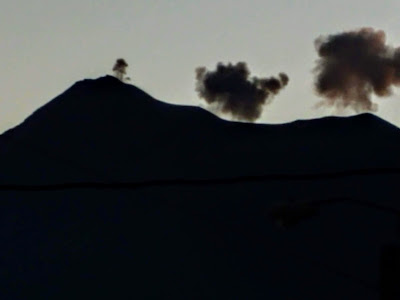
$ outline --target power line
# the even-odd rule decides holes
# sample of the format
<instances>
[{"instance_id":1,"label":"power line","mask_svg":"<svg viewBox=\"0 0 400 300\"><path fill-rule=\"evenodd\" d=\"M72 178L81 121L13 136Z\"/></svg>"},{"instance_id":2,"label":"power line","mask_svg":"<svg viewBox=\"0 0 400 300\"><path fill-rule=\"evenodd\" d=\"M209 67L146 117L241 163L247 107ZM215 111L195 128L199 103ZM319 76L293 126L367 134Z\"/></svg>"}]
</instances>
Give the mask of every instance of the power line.
<instances>
[{"instance_id":1,"label":"power line","mask_svg":"<svg viewBox=\"0 0 400 300\"><path fill-rule=\"evenodd\" d=\"M175 186L195 186L222 185L259 182L268 181L317 181L359 176L384 175L400 175L400 168L373 168L369 169L363 169L322 173L308 174L275 174L257 175L230 177L187 179L182 178L174 179L155 179L127 182L116 182L112 181L106 182L94 182L89 181L56 183L48 184L0 184L0 191L48 191L57 190L80 189L134 189L150 187Z\"/></svg>"},{"instance_id":2,"label":"power line","mask_svg":"<svg viewBox=\"0 0 400 300\"><path fill-rule=\"evenodd\" d=\"M174 186L178 185L187 186L216 185L221 185L252 182L273 181L295 181L326 180L358 176L385 175L400 175L400 167L387 167L324 172L304 174L280 174L248 175L232 177L187 179L183 178L171 179L154 179L130 182L115 182L107 172L99 168L85 166L75 161L55 155L31 143L27 143L19 139L16 139L8 134L2 134L0 138L16 146L19 144L20 146L29 147L29 151L33 151L37 154L48 159L74 168L81 173L97 177L101 174L102 181L91 182L91 181L57 183L49 184L0 184L0 191L45 191L75 189L133 189L158 186Z\"/></svg>"}]
</instances>

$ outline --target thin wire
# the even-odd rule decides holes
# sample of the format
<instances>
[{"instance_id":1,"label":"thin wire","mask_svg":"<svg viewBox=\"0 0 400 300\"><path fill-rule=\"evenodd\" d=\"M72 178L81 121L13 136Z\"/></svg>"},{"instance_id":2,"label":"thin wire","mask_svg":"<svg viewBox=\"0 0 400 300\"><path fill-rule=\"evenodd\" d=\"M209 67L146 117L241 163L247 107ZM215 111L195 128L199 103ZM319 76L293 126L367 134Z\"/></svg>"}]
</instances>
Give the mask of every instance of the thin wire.
<instances>
[{"instance_id":1,"label":"thin wire","mask_svg":"<svg viewBox=\"0 0 400 300\"><path fill-rule=\"evenodd\" d=\"M229 178L199 179L168 179L152 180L133 182L76 182L53 184L26 185L8 184L0 184L0 191L51 191L73 189L133 189L158 186L185 185L193 186L204 185L222 185L239 183L254 182L269 180L285 180L289 181L308 180L323 180L357 176L382 175L380 174L396 175L400 174L400 168L372 168L368 169L363 169L313 174L274 174L246 176L240 176ZM378 285L356 277L349 273L338 269L285 248L285 251L298 258L306 261L310 264L337 275L348 279L370 290L379 291ZM100 171L80 165L73 161L61 158L48 153L44 153L43 149L38 150L33 148L37 154L52 160L73 166L81 171L89 172L96 175ZM26 144L21 141L17 141L8 136L1 137L7 139L12 143ZM29 145L31 151L33 145Z\"/></svg>"},{"instance_id":2,"label":"thin wire","mask_svg":"<svg viewBox=\"0 0 400 300\"><path fill-rule=\"evenodd\" d=\"M74 189L134 189L158 186L174 186L178 185L191 186L216 185L223 185L241 183L246 183L268 181L314 181L334 179L357 176L386 175L400 175L400 168L372 168L370 169L363 169L312 174L276 174L256 175L205 179L207 178L183 179L185 178L171 179L153 179L141 181L129 182L114 182L111 180L108 182L83 182L71 182L48 184L0 184L0 190L7 191L48 191Z\"/></svg>"},{"instance_id":3,"label":"thin wire","mask_svg":"<svg viewBox=\"0 0 400 300\"><path fill-rule=\"evenodd\" d=\"M101 173L102 182L70 182L50 184L38 184L34 185L24 184L0 184L0 191L44 191L61 190L81 188L90 189L136 189L141 187L145 187L177 185L187 185L191 186L216 184L220 185L271 180L277 181L284 180L288 181L321 180L334 179L346 177L360 176L379 175L385 174L390 175L400 175L400 168L396 167L392 168L379 168L359 169L339 171L304 174L277 174L254 175L206 179L202 178L190 179L176 178L178 179L156 179L143 181L127 182L115 182L110 175L101 169L85 166L72 160L63 158L48 152L44 149L16 139L8 135L1 135L1 139L5 140L11 144L19 144L26 147L43 157L74 168L91 176L97 176Z\"/></svg>"}]
</instances>

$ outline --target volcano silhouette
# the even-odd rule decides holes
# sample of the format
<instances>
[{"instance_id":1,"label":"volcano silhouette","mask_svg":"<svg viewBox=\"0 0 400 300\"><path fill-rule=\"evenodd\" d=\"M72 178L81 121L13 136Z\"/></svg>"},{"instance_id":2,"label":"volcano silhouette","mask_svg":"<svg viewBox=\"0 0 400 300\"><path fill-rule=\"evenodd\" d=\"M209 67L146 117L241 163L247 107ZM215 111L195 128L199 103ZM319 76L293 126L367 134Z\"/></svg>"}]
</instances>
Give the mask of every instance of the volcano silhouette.
<instances>
[{"instance_id":1,"label":"volcano silhouette","mask_svg":"<svg viewBox=\"0 0 400 300\"><path fill-rule=\"evenodd\" d=\"M0 278L8 300L37 295L42 298L91 298L174 299L178 298L241 299L379 299L379 256L383 244L396 242L396 218L387 213L354 203L364 201L398 210L398 186L400 163L400 129L369 113L350 117L329 117L277 125L251 124L225 121L200 108L168 104L155 99L133 85L125 84L110 75L94 80L80 81L35 112L23 122L0 136L1 253L4 260L0 267ZM322 209L321 214L285 231L280 230L267 212L274 204L301 201L322 201L345 197L356 201L334 203Z\"/></svg>"},{"instance_id":2,"label":"volcano silhouette","mask_svg":"<svg viewBox=\"0 0 400 300\"><path fill-rule=\"evenodd\" d=\"M85 80L77 83L65 92L36 111L20 125L1 135L2 150L14 155L2 155L7 171L0 175L3 182L42 183L72 181L139 181L159 179L202 179L275 174L312 174L361 169L400 167L399 160L393 158L391 153L400 153L400 129L371 114L366 114L345 118L331 117L306 121L299 121L282 125L261 125L223 121L205 110L196 107L172 105L156 100L134 86L125 84L113 77L107 76L96 80Z\"/></svg>"}]
</instances>

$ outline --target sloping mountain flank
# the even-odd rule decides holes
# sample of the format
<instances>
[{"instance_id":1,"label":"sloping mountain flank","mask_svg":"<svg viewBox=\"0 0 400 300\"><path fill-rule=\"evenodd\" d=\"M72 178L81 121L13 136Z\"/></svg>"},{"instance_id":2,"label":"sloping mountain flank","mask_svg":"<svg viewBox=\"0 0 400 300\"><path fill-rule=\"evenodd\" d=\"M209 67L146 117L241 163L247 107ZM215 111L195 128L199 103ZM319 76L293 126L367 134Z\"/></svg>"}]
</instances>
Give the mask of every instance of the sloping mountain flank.
<instances>
[{"instance_id":1,"label":"sloping mountain flank","mask_svg":"<svg viewBox=\"0 0 400 300\"><path fill-rule=\"evenodd\" d=\"M391 169L400 167L400 162L397 157L400 152L400 129L371 114L363 114L351 117L328 117L311 120L304 120L278 125L253 124L224 121L201 108L168 104L155 99L133 85L125 84L113 77L108 76L93 80L79 81L66 91L36 111L21 124L0 136L1 163L7 171L0 174L0 183L53 183L69 181L118 182L156 180L229 178L281 174L297 175L327 173L369 169Z\"/></svg>"}]
</instances>

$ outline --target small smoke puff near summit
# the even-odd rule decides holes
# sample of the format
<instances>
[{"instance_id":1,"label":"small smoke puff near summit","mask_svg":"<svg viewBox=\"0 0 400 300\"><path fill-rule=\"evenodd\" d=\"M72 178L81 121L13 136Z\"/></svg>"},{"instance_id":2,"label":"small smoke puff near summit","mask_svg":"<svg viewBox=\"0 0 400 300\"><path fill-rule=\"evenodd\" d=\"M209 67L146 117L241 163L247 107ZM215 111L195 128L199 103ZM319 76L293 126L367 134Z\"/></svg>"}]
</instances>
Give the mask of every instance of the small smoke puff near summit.
<instances>
[{"instance_id":1,"label":"small smoke puff near summit","mask_svg":"<svg viewBox=\"0 0 400 300\"><path fill-rule=\"evenodd\" d=\"M392 94L392 85L400 85L400 48L394 48L386 45L386 37L383 31L370 28L360 28L362 29L326 36L321 36L315 40L315 46L319 56L317 61L317 65L314 70L315 76L315 91L326 99L317 105L325 105L347 108L348 106L357 112L366 111L377 111L377 104L372 102L371 97L374 94L380 97L388 96Z\"/></svg>"},{"instance_id":2,"label":"small smoke puff near summit","mask_svg":"<svg viewBox=\"0 0 400 300\"><path fill-rule=\"evenodd\" d=\"M250 72L245 62L239 62L235 65L230 63L226 65L222 63L218 63L215 71L209 71L204 67L200 67L196 69L196 90L200 98L204 99L209 105L216 105L221 112L231 114L233 118L240 120L254 121L260 117L264 105L272 102L272 96L277 94L280 90L288 84L289 78L286 74L280 73L278 77L264 78L250 77Z\"/></svg>"}]
</instances>

